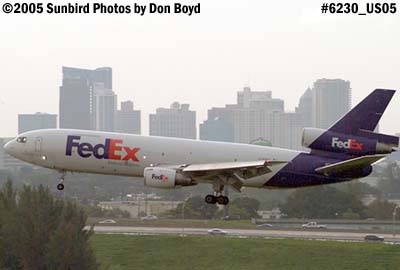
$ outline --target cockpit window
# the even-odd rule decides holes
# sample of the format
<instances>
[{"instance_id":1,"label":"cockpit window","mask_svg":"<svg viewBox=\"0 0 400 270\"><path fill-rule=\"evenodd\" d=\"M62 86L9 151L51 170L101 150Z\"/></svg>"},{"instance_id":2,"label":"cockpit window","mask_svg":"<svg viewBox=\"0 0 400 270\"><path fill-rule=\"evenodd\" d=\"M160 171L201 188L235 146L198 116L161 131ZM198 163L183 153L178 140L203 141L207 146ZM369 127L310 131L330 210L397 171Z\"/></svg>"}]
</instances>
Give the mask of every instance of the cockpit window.
<instances>
[{"instance_id":1,"label":"cockpit window","mask_svg":"<svg viewBox=\"0 0 400 270\"><path fill-rule=\"evenodd\" d=\"M27 141L27 137L18 137L17 140L17 142L22 143L26 143Z\"/></svg>"}]
</instances>

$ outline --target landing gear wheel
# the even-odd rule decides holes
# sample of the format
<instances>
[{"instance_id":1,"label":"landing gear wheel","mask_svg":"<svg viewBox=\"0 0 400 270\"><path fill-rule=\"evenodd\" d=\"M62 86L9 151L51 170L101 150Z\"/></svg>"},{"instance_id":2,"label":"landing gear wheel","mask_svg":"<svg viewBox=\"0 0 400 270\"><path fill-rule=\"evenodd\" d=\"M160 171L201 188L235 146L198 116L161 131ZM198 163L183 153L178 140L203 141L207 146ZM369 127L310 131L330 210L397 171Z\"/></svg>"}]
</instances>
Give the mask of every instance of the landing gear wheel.
<instances>
[{"instance_id":1,"label":"landing gear wheel","mask_svg":"<svg viewBox=\"0 0 400 270\"><path fill-rule=\"evenodd\" d=\"M58 185L57 184L57 189L61 191L64 190L64 180L66 173L66 171L60 171L61 175L60 177L60 181Z\"/></svg>"},{"instance_id":2,"label":"landing gear wheel","mask_svg":"<svg viewBox=\"0 0 400 270\"><path fill-rule=\"evenodd\" d=\"M229 198L227 196L223 196L224 198L223 206L224 205L230 204L229 203Z\"/></svg>"},{"instance_id":3,"label":"landing gear wheel","mask_svg":"<svg viewBox=\"0 0 400 270\"><path fill-rule=\"evenodd\" d=\"M227 205L229 202L229 198L226 196L221 196L223 195L217 197L217 203L221 205Z\"/></svg>"},{"instance_id":4,"label":"landing gear wheel","mask_svg":"<svg viewBox=\"0 0 400 270\"><path fill-rule=\"evenodd\" d=\"M61 191L62 190L64 190L64 184L61 183L57 185L57 189Z\"/></svg>"},{"instance_id":5,"label":"landing gear wheel","mask_svg":"<svg viewBox=\"0 0 400 270\"><path fill-rule=\"evenodd\" d=\"M218 196L216 199L218 204L223 205L224 205L224 201L225 202L224 196Z\"/></svg>"},{"instance_id":6,"label":"landing gear wheel","mask_svg":"<svg viewBox=\"0 0 400 270\"><path fill-rule=\"evenodd\" d=\"M207 195L205 198L205 202L209 204L215 204L217 202L217 198L213 195Z\"/></svg>"}]
</instances>

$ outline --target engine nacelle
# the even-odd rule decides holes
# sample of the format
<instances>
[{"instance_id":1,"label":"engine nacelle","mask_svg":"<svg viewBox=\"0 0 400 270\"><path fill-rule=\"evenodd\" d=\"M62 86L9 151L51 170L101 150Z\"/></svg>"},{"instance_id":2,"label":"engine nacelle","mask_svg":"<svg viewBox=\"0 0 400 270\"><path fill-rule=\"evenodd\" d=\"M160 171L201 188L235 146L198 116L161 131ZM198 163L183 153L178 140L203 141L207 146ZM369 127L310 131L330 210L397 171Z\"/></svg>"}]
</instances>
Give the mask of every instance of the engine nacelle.
<instances>
[{"instance_id":1,"label":"engine nacelle","mask_svg":"<svg viewBox=\"0 0 400 270\"><path fill-rule=\"evenodd\" d=\"M358 135L354 135L344 134L316 128L306 128L303 130L302 141L303 146L311 149L325 151L343 153L354 155L360 155L387 154L392 152L394 147L398 145L398 137L370 132L360 131Z\"/></svg>"},{"instance_id":2,"label":"engine nacelle","mask_svg":"<svg viewBox=\"0 0 400 270\"><path fill-rule=\"evenodd\" d=\"M326 130L315 128L305 128L303 129L302 138L302 146L309 148L310 148L311 144L326 131Z\"/></svg>"},{"instance_id":3,"label":"engine nacelle","mask_svg":"<svg viewBox=\"0 0 400 270\"><path fill-rule=\"evenodd\" d=\"M154 167L148 167L144 169L144 182L146 186L154 187L156 188L171 189L184 186L189 186L197 184L190 178L175 170L170 168Z\"/></svg>"}]
</instances>

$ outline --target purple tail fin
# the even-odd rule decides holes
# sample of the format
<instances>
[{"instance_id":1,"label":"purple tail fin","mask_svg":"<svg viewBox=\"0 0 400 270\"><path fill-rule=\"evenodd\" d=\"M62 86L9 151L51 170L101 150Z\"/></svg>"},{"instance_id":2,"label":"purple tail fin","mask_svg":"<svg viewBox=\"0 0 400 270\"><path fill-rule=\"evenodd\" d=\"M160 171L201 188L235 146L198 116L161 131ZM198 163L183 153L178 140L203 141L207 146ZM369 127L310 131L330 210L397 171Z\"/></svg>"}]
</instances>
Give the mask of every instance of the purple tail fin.
<instances>
[{"instance_id":1,"label":"purple tail fin","mask_svg":"<svg viewBox=\"0 0 400 270\"><path fill-rule=\"evenodd\" d=\"M308 147L313 150L318 150L341 153L353 156L358 156L380 154L387 154L393 152L394 148L399 146L399 137L377 133L373 132L396 90L376 89L349 112L328 129L315 139Z\"/></svg>"},{"instance_id":2,"label":"purple tail fin","mask_svg":"<svg viewBox=\"0 0 400 270\"><path fill-rule=\"evenodd\" d=\"M360 131L368 131L372 132L376 127L380 119L393 96L396 90L380 89L376 89L362 101L343 117L327 130L334 132L345 134L360 135Z\"/></svg>"}]
</instances>

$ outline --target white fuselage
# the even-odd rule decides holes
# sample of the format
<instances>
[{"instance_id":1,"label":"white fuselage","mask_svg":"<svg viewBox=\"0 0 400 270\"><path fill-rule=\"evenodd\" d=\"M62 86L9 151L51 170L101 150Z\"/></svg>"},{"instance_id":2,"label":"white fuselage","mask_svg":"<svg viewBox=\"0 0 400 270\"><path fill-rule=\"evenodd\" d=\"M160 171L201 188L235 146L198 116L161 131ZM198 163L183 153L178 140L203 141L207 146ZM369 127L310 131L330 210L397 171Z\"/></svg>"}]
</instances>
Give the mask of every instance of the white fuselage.
<instances>
[{"instance_id":1,"label":"white fuselage","mask_svg":"<svg viewBox=\"0 0 400 270\"><path fill-rule=\"evenodd\" d=\"M265 160L290 161L302 152L297 151L268 147L244 144L203 141L175 138L144 136L116 133L78 130L56 129L30 131L19 136L26 136L26 142L19 142L15 139L6 145L6 151L17 158L33 164L57 170L128 176L143 176L144 168L154 166L176 166L186 164L197 164ZM246 181L245 186L261 187L285 165L274 165L271 172Z\"/></svg>"}]
</instances>

